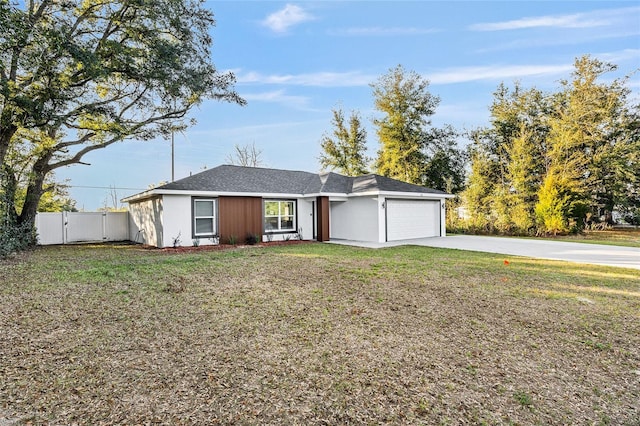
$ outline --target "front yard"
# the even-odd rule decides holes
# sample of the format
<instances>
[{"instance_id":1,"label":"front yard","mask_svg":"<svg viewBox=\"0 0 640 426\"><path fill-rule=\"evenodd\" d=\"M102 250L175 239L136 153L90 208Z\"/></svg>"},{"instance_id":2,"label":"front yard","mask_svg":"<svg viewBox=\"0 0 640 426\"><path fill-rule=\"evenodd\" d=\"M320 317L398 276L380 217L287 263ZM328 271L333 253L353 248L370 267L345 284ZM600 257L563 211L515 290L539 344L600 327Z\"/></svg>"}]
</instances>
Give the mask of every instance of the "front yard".
<instances>
[{"instance_id":1,"label":"front yard","mask_svg":"<svg viewBox=\"0 0 640 426\"><path fill-rule=\"evenodd\" d=\"M0 416L35 424L440 424L638 424L640 412L640 271L419 247L372 250L326 244L312 243L291 246L177 253L119 245L46 247L0 263Z\"/></svg>"}]
</instances>

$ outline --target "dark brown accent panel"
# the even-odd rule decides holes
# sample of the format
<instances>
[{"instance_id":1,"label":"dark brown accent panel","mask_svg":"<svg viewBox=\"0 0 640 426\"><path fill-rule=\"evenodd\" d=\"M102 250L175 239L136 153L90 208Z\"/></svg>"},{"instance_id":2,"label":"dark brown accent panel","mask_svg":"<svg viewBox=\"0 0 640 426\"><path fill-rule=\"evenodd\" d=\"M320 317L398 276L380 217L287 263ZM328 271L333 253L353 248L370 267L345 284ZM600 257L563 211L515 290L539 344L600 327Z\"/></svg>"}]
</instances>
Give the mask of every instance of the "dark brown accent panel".
<instances>
[{"instance_id":1,"label":"dark brown accent panel","mask_svg":"<svg viewBox=\"0 0 640 426\"><path fill-rule=\"evenodd\" d=\"M316 203L317 209L317 241L322 242L329 241L330 237L329 232L329 198L325 196L319 196Z\"/></svg>"},{"instance_id":2,"label":"dark brown accent panel","mask_svg":"<svg viewBox=\"0 0 640 426\"><path fill-rule=\"evenodd\" d=\"M221 243L229 243L229 236L235 236L237 243L243 243L248 235L257 235L261 238L263 231L262 198L254 197L219 197L219 231Z\"/></svg>"}]
</instances>

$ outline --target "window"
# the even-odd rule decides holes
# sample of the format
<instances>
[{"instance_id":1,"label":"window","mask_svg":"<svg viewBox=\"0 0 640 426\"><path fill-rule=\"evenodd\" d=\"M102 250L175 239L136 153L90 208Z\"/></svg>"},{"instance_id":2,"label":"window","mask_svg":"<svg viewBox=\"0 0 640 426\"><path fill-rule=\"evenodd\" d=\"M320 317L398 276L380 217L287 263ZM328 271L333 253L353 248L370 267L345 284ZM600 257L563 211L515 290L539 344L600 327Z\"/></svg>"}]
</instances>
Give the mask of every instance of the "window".
<instances>
[{"instance_id":1,"label":"window","mask_svg":"<svg viewBox=\"0 0 640 426\"><path fill-rule=\"evenodd\" d=\"M266 232L292 232L296 231L296 201L265 200L264 205L264 224Z\"/></svg>"},{"instance_id":2,"label":"window","mask_svg":"<svg viewBox=\"0 0 640 426\"><path fill-rule=\"evenodd\" d=\"M196 237L210 237L216 235L217 231L216 215L217 209L217 200L213 199L193 199L193 216L194 220L193 225L193 235Z\"/></svg>"}]
</instances>

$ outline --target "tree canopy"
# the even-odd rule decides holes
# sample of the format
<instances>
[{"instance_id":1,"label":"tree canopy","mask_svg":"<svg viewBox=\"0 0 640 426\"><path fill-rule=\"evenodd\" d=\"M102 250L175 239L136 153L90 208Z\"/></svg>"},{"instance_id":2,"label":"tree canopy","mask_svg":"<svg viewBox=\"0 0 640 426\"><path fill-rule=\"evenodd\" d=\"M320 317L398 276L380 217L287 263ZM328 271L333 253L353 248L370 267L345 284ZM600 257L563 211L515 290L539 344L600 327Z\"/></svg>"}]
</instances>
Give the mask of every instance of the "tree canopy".
<instances>
[{"instance_id":1,"label":"tree canopy","mask_svg":"<svg viewBox=\"0 0 640 426\"><path fill-rule=\"evenodd\" d=\"M373 122L377 129L377 135L381 145L376 162L376 168L380 174L414 184L422 184L426 160L426 156L423 150L425 135L425 126L430 125L430 118L434 113L440 99L428 91L429 82L413 71L405 71L403 67L399 65L381 77L372 85L375 109L382 113L381 118L375 118Z\"/></svg>"},{"instance_id":2,"label":"tree canopy","mask_svg":"<svg viewBox=\"0 0 640 426\"><path fill-rule=\"evenodd\" d=\"M321 141L322 152L320 158L320 162L322 169L331 169L336 170L347 176L356 176L368 173L367 163L370 161L366 154L366 130L362 127L360 117L357 112L352 112L349 118L349 122L347 127L343 111L339 108L332 110L333 117L332 120L333 130L331 134L324 134Z\"/></svg>"},{"instance_id":3,"label":"tree canopy","mask_svg":"<svg viewBox=\"0 0 640 426\"><path fill-rule=\"evenodd\" d=\"M147 140L187 125L186 117L189 110L206 99L245 104L232 87L236 79L231 72L219 73L212 62L210 29L215 24L213 14L203 7L204 1L192 0L124 1L92 0L77 2L45 0L16 3L0 0L0 152L2 191L12 191L17 163L27 157L30 167L24 205L16 222L32 222L47 174L60 167L81 163L85 154L128 138ZM7 194L5 206L8 214L16 214L12 194Z\"/></svg>"},{"instance_id":4,"label":"tree canopy","mask_svg":"<svg viewBox=\"0 0 640 426\"><path fill-rule=\"evenodd\" d=\"M571 79L562 83L559 91L547 93L534 89L523 90L518 83L511 91L502 83L494 94L494 101L491 107L491 127L475 131L471 151L471 172L464 196L469 215L468 225L477 230L521 234L541 233L554 234L578 230L601 219L611 221L613 208L621 208L640 217L640 164L638 156L640 146L638 109L629 104L625 79L605 80L604 76L616 69L614 65L586 56L576 59Z\"/></svg>"},{"instance_id":5,"label":"tree canopy","mask_svg":"<svg viewBox=\"0 0 640 426\"><path fill-rule=\"evenodd\" d=\"M441 99L429 92L429 81L413 71L406 71L400 64L381 77L372 85L375 109L383 114L372 122L376 126L380 145L376 165L378 173L403 181L446 191L459 191L464 185L464 167L466 160L464 153L457 147L457 132L450 126L436 128L431 126L431 117L434 113Z\"/></svg>"}]
</instances>

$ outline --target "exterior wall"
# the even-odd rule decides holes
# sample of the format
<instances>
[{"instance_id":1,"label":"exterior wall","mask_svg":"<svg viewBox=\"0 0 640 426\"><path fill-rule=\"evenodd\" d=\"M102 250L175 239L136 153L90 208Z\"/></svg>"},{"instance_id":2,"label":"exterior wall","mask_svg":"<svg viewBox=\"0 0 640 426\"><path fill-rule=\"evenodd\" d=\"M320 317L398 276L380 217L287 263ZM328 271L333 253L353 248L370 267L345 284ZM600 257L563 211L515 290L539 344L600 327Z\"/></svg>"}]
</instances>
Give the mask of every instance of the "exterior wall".
<instances>
[{"instance_id":1,"label":"exterior wall","mask_svg":"<svg viewBox=\"0 0 640 426\"><path fill-rule=\"evenodd\" d=\"M386 220L386 198L383 196L379 196L378 203L378 215L379 219L378 224L378 242L386 242L386 231L387 233L386 225L387 227Z\"/></svg>"},{"instance_id":2,"label":"exterior wall","mask_svg":"<svg viewBox=\"0 0 640 426\"><path fill-rule=\"evenodd\" d=\"M174 244L174 240L179 239L177 246L193 246L192 229L192 213L191 196L187 195L163 195L163 209L162 222L163 230L162 247L172 247ZM202 244L205 245L206 241L202 239Z\"/></svg>"},{"instance_id":3,"label":"exterior wall","mask_svg":"<svg viewBox=\"0 0 640 426\"><path fill-rule=\"evenodd\" d=\"M317 232L317 241L321 242L330 240L330 205L329 198L325 196L319 196L316 200L316 210Z\"/></svg>"},{"instance_id":4,"label":"exterior wall","mask_svg":"<svg viewBox=\"0 0 640 426\"><path fill-rule=\"evenodd\" d=\"M161 197L157 197L129 204L129 240L153 246L162 247L163 235L162 217L163 211L163 201Z\"/></svg>"},{"instance_id":5,"label":"exterior wall","mask_svg":"<svg viewBox=\"0 0 640 426\"><path fill-rule=\"evenodd\" d=\"M261 236L263 233L263 216L262 199L255 197L218 197L218 222L220 239L222 243L227 243L230 236L235 236L238 243L242 244L249 234Z\"/></svg>"},{"instance_id":6,"label":"exterior wall","mask_svg":"<svg viewBox=\"0 0 640 426\"><path fill-rule=\"evenodd\" d=\"M298 229L301 230L302 239L307 240L313 239L313 222L315 215L313 211L313 205L314 207L313 199L298 199L297 204L297 211Z\"/></svg>"},{"instance_id":7,"label":"exterior wall","mask_svg":"<svg viewBox=\"0 0 640 426\"><path fill-rule=\"evenodd\" d=\"M368 241L377 242L379 237L379 215L378 196L368 197L351 197L346 201L331 202L330 207L331 211L330 238L345 239L360 241Z\"/></svg>"},{"instance_id":8,"label":"exterior wall","mask_svg":"<svg viewBox=\"0 0 640 426\"><path fill-rule=\"evenodd\" d=\"M440 230L441 228L440 234L441 238L446 236L446 199L441 199L440 202L440 209L441 207L440 216Z\"/></svg>"}]
</instances>

